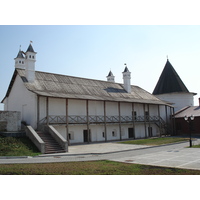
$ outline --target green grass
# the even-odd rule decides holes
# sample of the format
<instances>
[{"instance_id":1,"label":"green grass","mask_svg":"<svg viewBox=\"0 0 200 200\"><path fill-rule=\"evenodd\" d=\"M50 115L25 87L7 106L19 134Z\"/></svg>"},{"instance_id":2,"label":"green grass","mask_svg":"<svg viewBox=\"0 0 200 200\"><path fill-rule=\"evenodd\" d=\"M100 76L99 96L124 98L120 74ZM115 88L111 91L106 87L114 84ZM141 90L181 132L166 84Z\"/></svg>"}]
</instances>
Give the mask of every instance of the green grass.
<instances>
[{"instance_id":1,"label":"green grass","mask_svg":"<svg viewBox=\"0 0 200 200\"><path fill-rule=\"evenodd\" d=\"M56 163L34 164L14 164L0 165L0 175L200 175L200 170L189 170L185 169L171 168L152 166L135 164L123 163L111 161L107 161L96 161L78 162Z\"/></svg>"},{"instance_id":2,"label":"green grass","mask_svg":"<svg viewBox=\"0 0 200 200\"><path fill-rule=\"evenodd\" d=\"M131 144L146 145L154 146L173 143L179 142L188 141L188 138L171 137L162 137L160 138L156 138L144 139L132 140L120 142L120 143L127 144Z\"/></svg>"},{"instance_id":3,"label":"green grass","mask_svg":"<svg viewBox=\"0 0 200 200\"><path fill-rule=\"evenodd\" d=\"M200 148L200 144L196 145L192 145L192 148Z\"/></svg>"},{"instance_id":4,"label":"green grass","mask_svg":"<svg viewBox=\"0 0 200 200\"><path fill-rule=\"evenodd\" d=\"M18 138L10 137L0 137L0 156L33 156L41 154L34 144L33 144L29 138L25 137Z\"/></svg>"}]
</instances>

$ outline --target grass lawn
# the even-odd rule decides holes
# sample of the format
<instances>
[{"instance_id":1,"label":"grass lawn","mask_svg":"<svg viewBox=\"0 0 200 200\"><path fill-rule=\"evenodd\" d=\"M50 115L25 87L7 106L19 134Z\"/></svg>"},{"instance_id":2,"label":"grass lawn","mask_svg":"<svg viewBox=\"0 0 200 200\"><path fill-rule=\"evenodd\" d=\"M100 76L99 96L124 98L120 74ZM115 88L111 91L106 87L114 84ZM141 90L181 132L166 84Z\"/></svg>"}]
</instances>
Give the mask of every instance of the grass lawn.
<instances>
[{"instance_id":1,"label":"grass lawn","mask_svg":"<svg viewBox=\"0 0 200 200\"><path fill-rule=\"evenodd\" d=\"M192 145L192 148L200 148L200 144L196 145Z\"/></svg>"},{"instance_id":2,"label":"grass lawn","mask_svg":"<svg viewBox=\"0 0 200 200\"><path fill-rule=\"evenodd\" d=\"M14 164L0 165L0 175L200 175L200 170L189 170L185 169L169 168L153 166L134 164L124 163L109 161L98 161L78 162L56 163L34 164Z\"/></svg>"},{"instance_id":3,"label":"grass lawn","mask_svg":"<svg viewBox=\"0 0 200 200\"><path fill-rule=\"evenodd\" d=\"M16 138L12 137L0 137L0 156L35 156L41 154L38 150L36 146L33 144L29 138L25 137Z\"/></svg>"},{"instance_id":4,"label":"grass lawn","mask_svg":"<svg viewBox=\"0 0 200 200\"><path fill-rule=\"evenodd\" d=\"M131 144L146 145L155 146L160 145L173 143L178 142L188 141L189 140L188 138L170 137L161 137L159 138L154 138L144 139L132 140L120 142L120 143L127 144Z\"/></svg>"}]
</instances>

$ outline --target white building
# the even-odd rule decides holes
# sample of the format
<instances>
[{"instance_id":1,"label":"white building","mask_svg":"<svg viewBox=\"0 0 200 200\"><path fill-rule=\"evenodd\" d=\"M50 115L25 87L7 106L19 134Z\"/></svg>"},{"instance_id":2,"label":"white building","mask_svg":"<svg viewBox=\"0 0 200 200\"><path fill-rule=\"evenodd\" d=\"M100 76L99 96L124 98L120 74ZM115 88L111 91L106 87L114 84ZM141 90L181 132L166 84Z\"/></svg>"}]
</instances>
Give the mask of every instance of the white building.
<instances>
[{"instance_id":1,"label":"white building","mask_svg":"<svg viewBox=\"0 0 200 200\"><path fill-rule=\"evenodd\" d=\"M189 92L189 91L175 70L167 58L167 61L153 92L153 96L154 95L160 99L167 102L172 104L174 107L176 113L178 111L185 107L190 106L194 106L194 103L193 96L197 94L193 92Z\"/></svg>"},{"instance_id":2,"label":"white building","mask_svg":"<svg viewBox=\"0 0 200 200\"><path fill-rule=\"evenodd\" d=\"M33 49L31 43L25 53L20 50L15 60L15 70L3 102L5 111L21 111L21 120L32 126L36 130L45 125L51 125L65 138L72 144L76 143L108 141L130 139L151 137L154 136L159 136L164 132L169 131L169 127L173 128L170 117L173 113L173 108L153 95L139 87L130 84L131 74L126 65L123 75L124 83L115 83L113 74L110 72L107 77L107 81L96 80L69 76L43 72L35 71L36 52Z\"/></svg>"}]
</instances>

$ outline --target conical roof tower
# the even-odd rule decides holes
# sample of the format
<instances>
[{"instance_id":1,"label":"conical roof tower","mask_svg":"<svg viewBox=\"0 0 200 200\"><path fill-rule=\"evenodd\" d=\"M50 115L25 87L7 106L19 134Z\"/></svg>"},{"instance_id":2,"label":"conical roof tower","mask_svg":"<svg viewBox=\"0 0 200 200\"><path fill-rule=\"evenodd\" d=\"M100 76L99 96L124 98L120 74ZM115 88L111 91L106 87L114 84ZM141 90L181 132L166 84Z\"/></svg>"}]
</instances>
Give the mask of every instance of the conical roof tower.
<instances>
[{"instance_id":1,"label":"conical roof tower","mask_svg":"<svg viewBox=\"0 0 200 200\"><path fill-rule=\"evenodd\" d=\"M153 96L154 95L162 100L167 101L165 102L171 103L174 107L175 108L175 112L187 106L193 106L194 104L193 96L197 94L189 91L175 70L167 58L167 61L163 70L160 76L155 88L153 92Z\"/></svg>"},{"instance_id":2,"label":"conical roof tower","mask_svg":"<svg viewBox=\"0 0 200 200\"><path fill-rule=\"evenodd\" d=\"M187 88L175 70L171 64L167 58L167 60L166 64L163 70L155 88L153 92L154 95L164 94L168 93L179 92L189 93L188 89Z\"/></svg>"}]
</instances>

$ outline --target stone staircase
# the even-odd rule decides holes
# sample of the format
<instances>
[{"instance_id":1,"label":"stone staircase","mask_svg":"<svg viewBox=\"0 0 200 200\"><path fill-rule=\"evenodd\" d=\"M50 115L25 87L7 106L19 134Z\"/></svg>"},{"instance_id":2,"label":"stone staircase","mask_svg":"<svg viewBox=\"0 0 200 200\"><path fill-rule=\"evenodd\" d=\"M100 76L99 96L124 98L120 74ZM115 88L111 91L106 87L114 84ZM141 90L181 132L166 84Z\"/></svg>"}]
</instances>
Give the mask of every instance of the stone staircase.
<instances>
[{"instance_id":1,"label":"stone staircase","mask_svg":"<svg viewBox=\"0 0 200 200\"><path fill-rule=\"evenodd\" d=\"M66 152L59 144L49 133L45 132L46 133L39 131L37 131L37 133L41 139L45 142L45 154L57 153L61 153Z\"/></svg>"}]
</instances>

